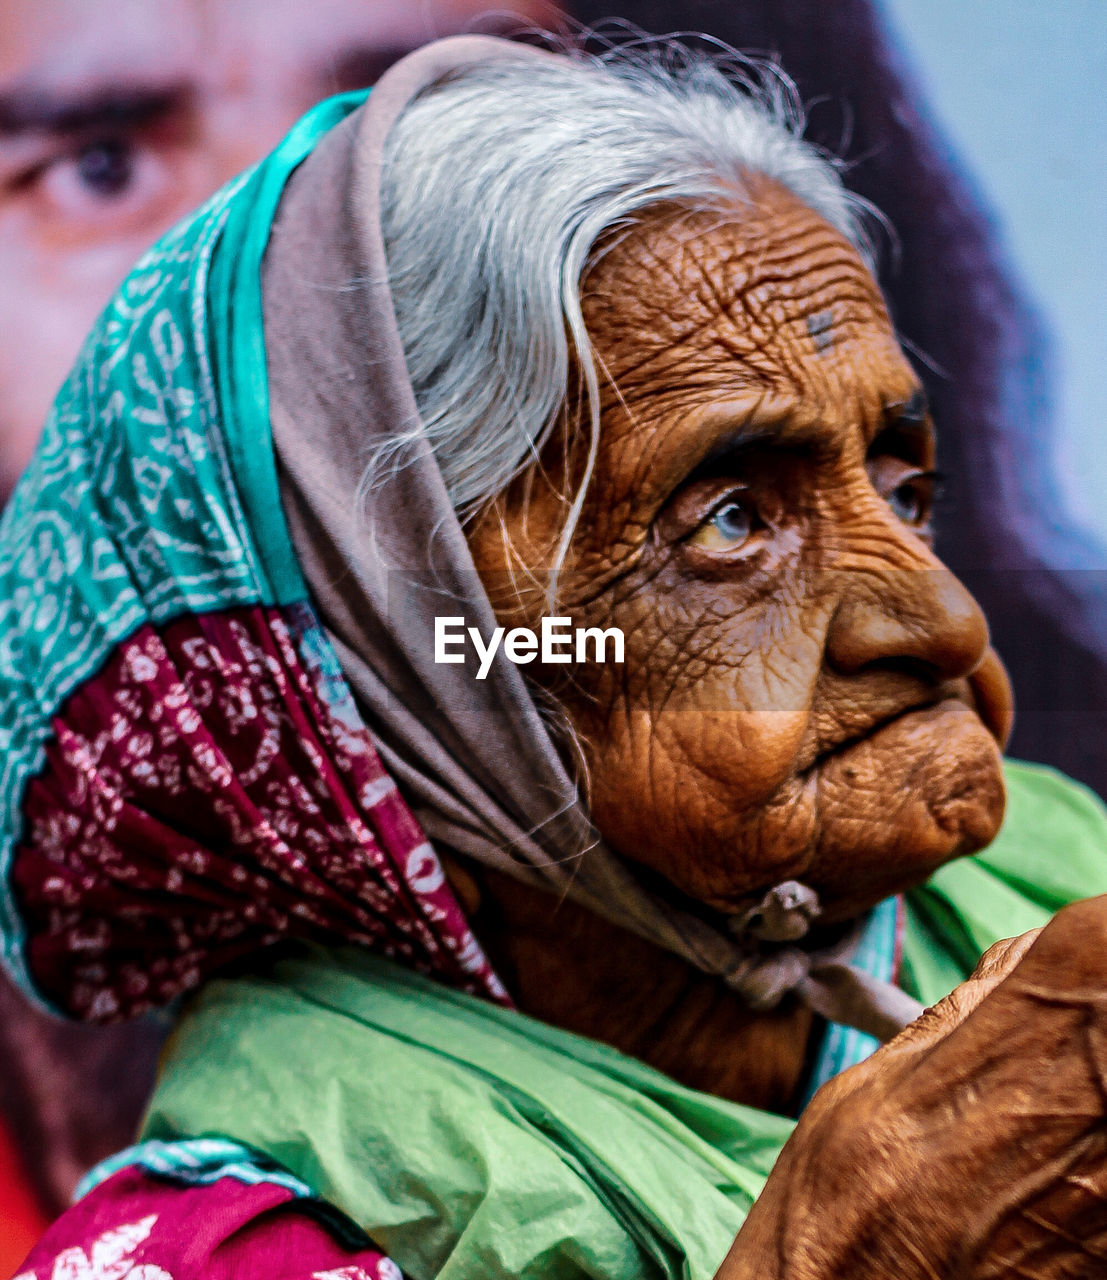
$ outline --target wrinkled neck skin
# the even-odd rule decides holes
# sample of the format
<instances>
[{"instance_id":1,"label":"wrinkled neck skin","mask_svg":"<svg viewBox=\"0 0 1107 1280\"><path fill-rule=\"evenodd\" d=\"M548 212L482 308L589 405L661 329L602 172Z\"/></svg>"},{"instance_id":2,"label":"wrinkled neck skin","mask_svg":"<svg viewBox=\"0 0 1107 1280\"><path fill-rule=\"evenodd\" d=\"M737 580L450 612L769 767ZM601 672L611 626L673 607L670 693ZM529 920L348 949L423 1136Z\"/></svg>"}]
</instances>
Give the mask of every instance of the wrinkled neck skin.
<instances>
[{"instance_id":1,"label":"wrinkled neck skin","mask_svg":"<svg viewBox=\"0 0 1107 1280\"><path fill-rule=\"evenodd\" d=\"M783 1114L795 1114L803 1085L813 1014L790 997L772 1013L750 1013L722 983L652 944L605 921L568 899L561 901L494 871L444 858L447 874L466 910L477 937L522 1012L559 1027L604 1042L673 1077L686 1086L740 1103Z\"/></svg>"}]
</instances>

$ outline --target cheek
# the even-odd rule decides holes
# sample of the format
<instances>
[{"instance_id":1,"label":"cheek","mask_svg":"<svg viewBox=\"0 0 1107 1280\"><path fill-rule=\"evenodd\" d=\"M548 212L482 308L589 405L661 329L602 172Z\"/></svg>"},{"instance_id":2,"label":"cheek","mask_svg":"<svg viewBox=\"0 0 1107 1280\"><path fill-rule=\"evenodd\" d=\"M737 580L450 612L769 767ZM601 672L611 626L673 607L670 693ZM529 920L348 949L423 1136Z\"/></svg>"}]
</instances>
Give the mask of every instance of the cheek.
<instances>
[{"instance_id":1,"label":"cheek","mask_svg":"<svg viewBox=\"0 0 1107 1280\"><path fill-rule=\"evenodd\" d=\"M586 727L593 817L608 843L625 857L649 865L691 896L725 903L765 882L799 874L813 842L814 789L796 776L796 761L808 736L812 674L807 663L779 652L751 653L735 664L732 649L719 655L710 648L690 660L651 670L651 680L629 678L600 700L605 715ZM658 641L649 653L656 660L668 647Z\"/></svg>"},{"instance_id":2,"label":"cheek","mask_svg":"<svg viewBox=\"0 0 1107 1280\"><path fill-rule=\"evenodd\" d=\"M635 710L613 721L612 731L590 750L593 816L606 841L625 858L648 865L691 897L723 907L762 884L799 875L806 863L814 838L814 788L794 778L794 755L803 735L803 718L780 715L667 710L655 715Z\"/></svg>"},{"instance_id":3,"label":"cheek","mask_svg":"<svg viewBox=\"0 0 1107 1280\"><path fill-rule=\"evenodd\" d=\"M786 706L727 711L711 705L688 710L668 709L662 712L653 726L658 749L665 764L678 777L693 778L700 793L712 798L717 809L736 815L768 802L795 768L796 756L804 739L808 716L806 706L790 708Z\"/></svg>"},{"instance_id":4,"label":"cheek","mask_svg":"<svg viewBox=\"0 0 1107 1280\"><path fill-rule=\"evenodd\" d=\"M608 843L626 857L647 864L693 896L709 899L730 898L774 878L796 873L812 843L812 791L795 772L809 733L812 697L822 662L822 612L788 596L782 583L762 583L763 590L744 589L739 601L734 582L705 585L701 599L692 599L682 582L665 592L664 573L651 581L652 590L615 607L606 621L622 628L626 637L626 666L587 673L594 683L574 718L587 745L593 817Z\"/></svg>"},{"instance_id":5,"label":"cheek","mask_svg":"<svg viewBox=\"0 0 1107 1280\"><path fill-rule=\"evenodd\" d=\"M0 218L0 318L11 322L4 326L4 341L0 348L0 498L29 460L55 393L65 379L87 333L131 260L121 255L102 270L90 274L85 263L74 263L72 272L60 269L60 264L33 251L20 236L4 234L12 229Z\"/></svg>"}]
</instances>

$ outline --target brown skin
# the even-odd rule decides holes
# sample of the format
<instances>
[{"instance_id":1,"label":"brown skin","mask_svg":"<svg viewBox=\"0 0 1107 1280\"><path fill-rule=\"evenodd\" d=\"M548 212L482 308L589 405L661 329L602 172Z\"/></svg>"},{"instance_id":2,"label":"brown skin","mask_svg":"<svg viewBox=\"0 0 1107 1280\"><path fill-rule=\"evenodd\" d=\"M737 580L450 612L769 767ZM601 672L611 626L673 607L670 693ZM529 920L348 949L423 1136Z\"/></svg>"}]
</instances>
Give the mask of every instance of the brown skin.
<instances>
[{"instance_id":1,"label":"brown skin","mask_svg":"<svg viewBox=\"0 0 1107 1280\"><path fill-rule=\"evenodd\" d=\"M933 434L917 411L919 385L896 342L875 284L850 245L822 220L773 184L761 183L755 206L729 225L676 212L650 223L612 249L585 282L584 316L608 382L603 396L599 457L561 586L559 607L578 625L620 626L627 638L625 666L586 664L557 693L587 747L592 814L616 851L661 873L682 892L719 910L736 911L756 891L786 878L804 878L842 920L993 839L1004 810L997 744L1010 727L1010 697L978 606L930 550L928 516ZM562 511L557 483L578 461L547 460L553 485L516 485L471 537L477 567L492 584L503 619L533 625L544 608L536 593L506 600L493 581L512 553L529 566L548 564Z\"/></svg>"},{"instance_id":2,"label":"brown skin","mask_svg":"<svg viewBox=\"0 0 1107 1280\"><path fill-rule=\"evenodd\" d=\"M1011 726L1011 696L976 603L931 553L928 515L933 436L874 282L844 238L778 186L758 180L731 219L661 209L611 247L584 282L583 312L605 380L596 466L559 588L559 610L579 626L619 626L626 635L626 666L592 664L534 674L558 698L584 747L592 813L607 843L707 908L733 913L778 880L800 877L820 891L829 920L845 920L994 838L1004 810L998 748ZM1079 1232L1099 1210L1103 1068L1092 954L1104 953L1107 907L1093 902L1061 914L1007 984L988 993L1026 951L1027 941L990 956L986 970L879 1055L817 1096L720 1274L728 1277L994 1276L1016 1255L1036 1259L1017 1275L1087 1275ZM800 1080L810 1021L793 1007L755 1019L707 978L569 904L555 904L493 875L458 876L482 937L529 1013L610 1041L688 1082L741 1101L784 1108ZM536 627L545 603L516 571L550 563L565 509L561 494L582 475L581 430L547 447L541 472L516 483L471 531L472 553L504 624ZM1046 1121L1026 1082L1048 1068L1058 1085ZM1073 1162L1094 1179L1087 1189L1062 1182ZM1075 999L1060 998L1075 973Z\"/></svg>"}]
</instances>

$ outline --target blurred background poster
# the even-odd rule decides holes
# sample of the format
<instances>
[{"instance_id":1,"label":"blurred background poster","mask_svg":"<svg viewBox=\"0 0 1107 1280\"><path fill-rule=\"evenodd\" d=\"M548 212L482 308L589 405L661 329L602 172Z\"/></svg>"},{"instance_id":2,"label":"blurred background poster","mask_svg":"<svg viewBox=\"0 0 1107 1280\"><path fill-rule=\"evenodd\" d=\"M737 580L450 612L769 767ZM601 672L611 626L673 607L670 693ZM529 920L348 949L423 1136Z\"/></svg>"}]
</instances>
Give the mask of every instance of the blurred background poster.
<instances>
[{"instance_id":1,"label":"blurred background poster","mask_svg":"<svg viewBox=\"0 0 1107 1280\"><path fill-rule=\"evenodd\" d=\"M881 0L891 33L995 226L996 239L1038 309L1045 332L1043 348L1055 427L1051 454L1058 487L1058 509L1086 531L1091 566L1107 568L1107 457L1102 420L1107 378L1103 329L1103 300L1107 293L1107 170L1102 139L1107 135L1107 102L1100 87L1107 64L1107 7L1097 0L1058 0L1045 6L1021 0ZM1074 548L1066 558L1058 547L1058 563L1079 564L1081 553Z\"/></svg>"},{"instance_id":2,"label":"blurred background poster","mask_svg":"<svg viewBox=\"0 0 1107 1280\"><path fill-rule=\"evenodd\" d=\"M939 551L980 596L1014 680L1020 712L1012 754L1051 763L1107 795L1107 461L1101 417L1107 391L1101 324L1107 285L1107 173L1102 152L1107 110L1100 83L1107 49L1107 4L1097 0L685 0L579 0L562 10L544 0L519 0L495 9L479 0L314 0L0 0L0 501L7 496L31 450L50 401L86 331L134 259L168 226L268 149L316 98L372 82L396 57L428 39L464 29L511 34L530 28L603 28L607 40L628 36L612 17L650 33L689 32L779 60L808 105L811 135L848 162L848 182L885 213L895 236L882 258L882 281L898 328L929 389L939 429L948 500L940 515ZM69 1029L36 1012L6 983L0 995L0 1272L9 1276L86 1167L128 1141L153 1072L160 1028Z\"/></svg>"}]
</instances>

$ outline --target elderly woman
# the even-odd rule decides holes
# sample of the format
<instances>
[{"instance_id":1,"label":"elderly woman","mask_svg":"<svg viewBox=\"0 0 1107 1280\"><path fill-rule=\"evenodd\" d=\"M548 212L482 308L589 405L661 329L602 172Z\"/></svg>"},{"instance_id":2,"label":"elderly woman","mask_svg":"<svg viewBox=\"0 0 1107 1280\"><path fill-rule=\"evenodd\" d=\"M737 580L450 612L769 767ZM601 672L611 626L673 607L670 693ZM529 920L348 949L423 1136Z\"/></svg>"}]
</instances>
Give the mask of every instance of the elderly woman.
<instances>
[{"instance_id":1,"label":"elderly woman","mask_svg":"<svg viewBox=\"0 0 1107 1280\"><path fill-rule=\"evenodd\" d=\"M434 45L395 66L368 99L333 99L139 263L90 339L2 525L0 611L6 950L16 976L54 1010L106 1022L169 1004L189 991L138 1146L102 1166L25 1265L23 1277L683 1277L1098 1275L1107 1244L1102 1085L1104 905L1073 900L1107 888L1107 820L1090 796L1048 772L1015 766L1000 767L1011 701L978 607L929 550L934 443L926 408L870 276L857 210L826 159L798 139L793 104L772 78L737 88L700 59L584 61L472 38ZM549 617L588 633L582 653L527 642Z\"/></svg>"}]
</instances>

